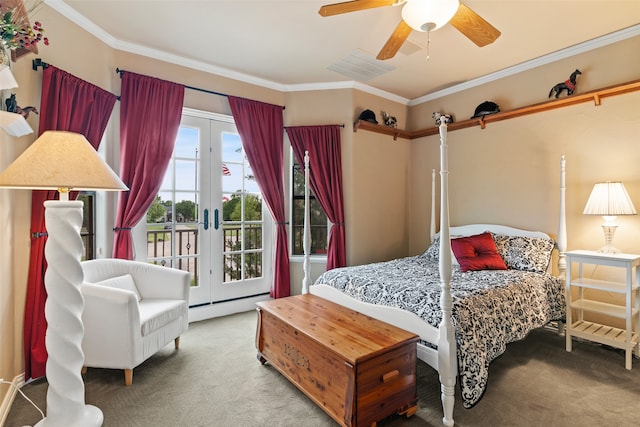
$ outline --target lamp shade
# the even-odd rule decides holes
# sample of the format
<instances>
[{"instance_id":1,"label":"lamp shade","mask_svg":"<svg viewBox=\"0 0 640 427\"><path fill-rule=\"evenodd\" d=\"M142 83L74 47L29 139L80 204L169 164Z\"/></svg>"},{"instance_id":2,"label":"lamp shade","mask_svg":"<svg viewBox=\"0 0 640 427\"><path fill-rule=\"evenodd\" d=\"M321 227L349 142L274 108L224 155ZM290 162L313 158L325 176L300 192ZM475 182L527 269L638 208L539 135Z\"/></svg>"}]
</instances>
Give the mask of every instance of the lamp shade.
<instances>
[{"instance_id":1,"label":"lamp shade","mask_svg":"<svg viewBox=\"0 0 640 427\"><path fill-rule=\"evenodd\" d=\"M624 215L633 215L637 214L636 210L622 182L603 182L595 184L583 212L584 215L614 216Z\"/></svg>"},{"instance_id":2,"label":"lamp shade","mask_svg":"<svg viewBox=\"0 0 640 427\"><path fill-rule=\"evenodd\" d=\"M0 126L5 132L11 136L20 137L29 134L34 132L23 116L20 114L3 111L0 110Z\"/></svg>"},{"instance_id":3,"label":"lamp shade","mask_svg":"<svg viewBox=\"0 0 640 427\"><path fill-rule=\"evenodd\" d=\"M51 190L105 190L118 191L127 190L126 186L100 156L83 135L77 133L61 131L46 131L9 166L0 176L0 187Z\"/></svg>"},{"instance_id":4,"label":"lamp shade","mask_svg":"<svg viewBox=\"0 0 640 427\"><path fill-rule=\"evenodd\" d=\"M407 0L402 10L402 18L409 26L415 30L423 32L435 30L445 25L455 14L459 7L459 0Z\"/></svg>"},{"instance_id":5,"label":"lamp shade","mask_svg":"<svg viewBox=\"0 0 640 427\"><path fill-rule=\"evenodd\" d=\"M0 89L10 89L18 87L18 84L13 75L10 67L4 64L0 64Z\"/></svg>"}]
</instances>

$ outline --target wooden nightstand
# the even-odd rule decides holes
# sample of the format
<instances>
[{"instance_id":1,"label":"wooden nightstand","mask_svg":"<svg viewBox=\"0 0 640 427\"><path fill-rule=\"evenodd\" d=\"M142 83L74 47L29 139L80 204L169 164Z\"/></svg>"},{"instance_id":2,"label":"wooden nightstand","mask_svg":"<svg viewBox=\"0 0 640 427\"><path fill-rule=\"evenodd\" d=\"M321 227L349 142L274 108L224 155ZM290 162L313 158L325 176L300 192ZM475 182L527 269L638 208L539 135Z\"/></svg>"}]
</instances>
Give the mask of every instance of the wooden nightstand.
<instances>
[{"instance_id":1,"label":"wooden nightstand","mask_svg":"<svg viewBox=\"0 0 640 427\"><path fill-rule=\"evenodd\" d=\"M578 337L625 350L625 369L631 369L633 350L640 357L640 267L640 255L628 254L613 254L601 253L593 251L576 250L567 252L566 289L567 312L566 317L566 350L570 352L572 348L572 336ZM586 264L607 266L625 269L625 282L598 280L584 277L583 266ZM624 294L626 299L624 305L620 305L591 300L585 296L584 289L592 289ZM602 324L584 320L584 312L597 313L611 317L625 319L625 329L620 329ZM577 264L577 276L572 279L572 268ZM577 297L572 299L572 288L577 288ZM572 308L577 313L576 320L572 319Z\"/></svg>"}]
</instances>

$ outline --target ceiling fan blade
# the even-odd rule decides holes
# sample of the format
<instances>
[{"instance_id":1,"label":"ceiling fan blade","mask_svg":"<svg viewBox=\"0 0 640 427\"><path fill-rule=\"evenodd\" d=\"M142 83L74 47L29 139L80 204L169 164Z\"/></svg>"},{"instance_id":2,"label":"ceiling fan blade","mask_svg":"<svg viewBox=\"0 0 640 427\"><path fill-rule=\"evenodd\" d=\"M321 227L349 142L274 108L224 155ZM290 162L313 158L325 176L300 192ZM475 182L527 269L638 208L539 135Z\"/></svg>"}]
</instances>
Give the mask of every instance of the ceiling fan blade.
<instances>
[{"instance_id":1,"label":"ceiling fan blade","mask_svg":"<svg viewBox=\"0 0 640 427\"><path fill-rule=\"evenodd\" d=\"M326 5L325 5L320 8L318 13L323 17L352 12L373 8L388 6L396 3L396 0L356 0Z\"/></svg>"},{"instance_id":2,"label":"ceiling fan blade","mask_svg":"<svg viewBox=\"0 0 640 427\"><path fill-rule=\"evenodd\" d=\"M404 42L405 42L412 30L412 28L402 20L398 25L381 50L375 59L381 60L385 60L394 57Z\"/></svg>"},{"instance_id":3,"label":"ceiling fan blade","mask_svg":"<svg viewBox=\"0 0 640 427\"><path fill-rule=\"evenodd\" d=\"M494 27L475 12L463 4L461 3L454 17L448 22L454 27L478 46L482 47L492 43L501 35L501 32Z\"/></svg>"}]
</instances>

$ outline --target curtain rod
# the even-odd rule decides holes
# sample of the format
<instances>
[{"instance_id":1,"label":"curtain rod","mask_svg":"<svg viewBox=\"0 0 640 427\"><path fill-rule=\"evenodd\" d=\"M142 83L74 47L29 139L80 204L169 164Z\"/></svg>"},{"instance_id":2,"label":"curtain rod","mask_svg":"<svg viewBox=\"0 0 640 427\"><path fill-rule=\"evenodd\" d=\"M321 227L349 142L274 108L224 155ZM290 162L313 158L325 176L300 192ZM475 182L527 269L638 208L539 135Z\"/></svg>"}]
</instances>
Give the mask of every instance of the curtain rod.
<instances>
[{"instance_id":1,"label":"curtain rod","mask_svg":"<svg viewBox=\"0 0 640 427\"><path fill-rule=\"evenodd\" d=\"M44 68L48 68L49 66L49 64L41 60L43 59L40 58L36 58L32 60L32 69L35 71L37 71L38 67L41 66Z\"/></svg>"},{"instance_id":2,"label":"curtain rod","mask_svg":"<svg viewBox=\"0 0 640 427\"><path fill-rule=\"evenodd\" d=\"M228 95L226 94L208 90L194 87L186 85L182 85L186 88L199 91L208 93L221 96L228 97ZM40 66L46 68L50 65L47 63L42 61L41 58L37 58L32 61L32 67L34 71ZM116 73L120 75L121 79L124 74L127 70L122 70L116 67Z\"/></svg>"},{"instance_id":3,"label":"curtain rod","mask_svg":"<svg viewBox=\"0 0 640 427\"><path fill-rule=\"evenodd\" d=\"M196 87L183 84L181 85L188 89L189 89L202 92L225 97L229 97L230 95L219 92L213 91L206 89ZM116 68L116 73L120 75L121 78L127 71L128 70L122 70L118 68ZM283 106L282 106L283 110L287 108Z\"/></svg>"},{"instance_id":4,"label":"curtain rod","mask_svg":"<svg viewBox=\"0 0 640 427\"><path fill-rule=\"evenodd\" d=\"M305 127L304 125L302 126L285 126L284 129L286 130L291 127ZM343 124L338 124L334 125L339 127L342 128L346 127L345 126L344 122ZM321 125L309 125L312 126L323 126Z\"/></svg>"},{"instance_id":5,"label":"curtain rod","mask_svg":"<svg viewBox=\"0 0 640 427\"><path fill-rule=\"evenodd\" d=\"M222 93L205 89L195 87L182 84L185 88L198 91L203 92L220 96L228 97L229 95ZM117 68L116 69L116 73L120 75L121 79L125 73L128 71Z\"/></svg>"}]
</instances>

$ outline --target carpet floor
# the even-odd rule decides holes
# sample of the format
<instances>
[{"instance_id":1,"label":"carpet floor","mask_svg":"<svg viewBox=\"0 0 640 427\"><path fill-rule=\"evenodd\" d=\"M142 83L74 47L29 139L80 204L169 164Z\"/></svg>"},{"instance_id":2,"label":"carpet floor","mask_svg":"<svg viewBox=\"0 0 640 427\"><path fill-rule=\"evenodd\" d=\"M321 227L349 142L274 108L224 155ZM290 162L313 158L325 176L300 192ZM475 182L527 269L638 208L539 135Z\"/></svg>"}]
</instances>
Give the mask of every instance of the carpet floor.
<instances>
[{"instance_id":1,"label":"carpet floor","mask_svg":"<svg viewBox=\"0 0 640 427\"><path fill-rule=\"evenodd\" d=\"M84 377L87 403L95 405L104 412L104 427L209 426L303 426L308 427L337 425L334 421L272 367L258 363L255 347L256 311L243 313L192 323L181 339L181 349L176 352L170 344L134 370L133 385L125 388L122 370L90 369ZM565 352L564 338L548 330L535 330L525 340L508 345L507 352L491 364L487 390L481 400L471 409L463 409L457 390L454 417L457 426L588 427L594 426L628 427L640 425L640 361L634 357L633 370L625 370L622 352L588 342L574 341L573 353ZM425 363L418 361L418 412L410 418L395 416L379 422L377 426L443 426L437 373ZM33 426L42 417L32 405L18 394L5 423L6 427ZM47 380L41 379L23 386L22 391L44 411L46 404Z\"/></svg>"}]
</instances>

